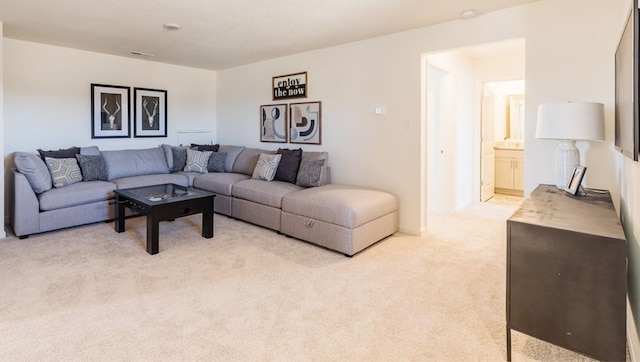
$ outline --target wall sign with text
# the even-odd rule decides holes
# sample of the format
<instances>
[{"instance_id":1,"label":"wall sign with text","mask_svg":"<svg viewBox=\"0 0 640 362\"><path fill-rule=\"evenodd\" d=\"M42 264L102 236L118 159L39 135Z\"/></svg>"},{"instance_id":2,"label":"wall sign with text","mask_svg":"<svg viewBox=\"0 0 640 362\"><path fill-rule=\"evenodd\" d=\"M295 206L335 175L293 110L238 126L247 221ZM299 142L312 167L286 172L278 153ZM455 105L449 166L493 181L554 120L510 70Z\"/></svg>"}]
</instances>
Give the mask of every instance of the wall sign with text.
<instances>
[{"instance_id":1,"label":"wall sign with text","mask_svg":"<svg viewBox=\"0 0 640 362\"><path fill-rule=\"evenodd\" d=\"M307 72L298 73L285 75L272 77L272 91L273 101L277 100L297 98L303 98L307 97Z\"/></svg>"}]
</instances>

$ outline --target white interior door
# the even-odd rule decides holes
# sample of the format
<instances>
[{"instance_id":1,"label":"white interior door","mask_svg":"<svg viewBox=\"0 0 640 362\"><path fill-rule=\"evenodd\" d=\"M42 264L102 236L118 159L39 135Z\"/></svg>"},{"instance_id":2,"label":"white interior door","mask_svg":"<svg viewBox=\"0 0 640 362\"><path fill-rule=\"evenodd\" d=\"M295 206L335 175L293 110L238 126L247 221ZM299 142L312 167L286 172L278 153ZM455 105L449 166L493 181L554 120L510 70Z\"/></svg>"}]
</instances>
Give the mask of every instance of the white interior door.
<instances>
[{"instance_id":1,"label":"white interior door","mask_svg":"<svg viewBox=\"0 0 640 362\"><path fill-rule=\"evenodd\" d=\"M446 158L445 151L446 144L445 129L446 109L445 102L445 79L447 72L435 66L428 64L427 68L427 211L433 215L445 215L447 212L447 202L448 188L447 181L448 169L445 158Z\"/></svg>"},{"instance_id":2,"label":"white interior door","mask_svg":"<svg viewBox=\"0 0 640 362\"><path fill-rule=\"evenodd\" d=\"M481 193L481 201L484 202L494 196L495 182L495 135L494 128L495 122L494 97L492 93L483 91L481 107Z\"/></svg>"}]
</instances>

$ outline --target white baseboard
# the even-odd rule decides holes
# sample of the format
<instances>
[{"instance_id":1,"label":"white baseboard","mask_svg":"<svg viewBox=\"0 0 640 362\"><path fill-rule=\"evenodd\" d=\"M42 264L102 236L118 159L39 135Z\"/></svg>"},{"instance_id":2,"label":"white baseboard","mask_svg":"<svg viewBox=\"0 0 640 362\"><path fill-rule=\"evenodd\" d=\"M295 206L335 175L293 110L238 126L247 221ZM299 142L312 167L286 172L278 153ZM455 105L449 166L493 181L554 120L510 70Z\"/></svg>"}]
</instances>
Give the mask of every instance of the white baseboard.
<instances>
[{"instance_id":1,"label":"white baseboard","mask_svg":"<svg viewBox=\"0 0 640 362\"><path fill-rule=\"evenodd\" d=\"M627 298L627 339L629 347L630 359L633 362L638 362L638 359L640 351L640 341L638 333L637 327L634 320L628 297Z\"/></svg>"}]
</instances>

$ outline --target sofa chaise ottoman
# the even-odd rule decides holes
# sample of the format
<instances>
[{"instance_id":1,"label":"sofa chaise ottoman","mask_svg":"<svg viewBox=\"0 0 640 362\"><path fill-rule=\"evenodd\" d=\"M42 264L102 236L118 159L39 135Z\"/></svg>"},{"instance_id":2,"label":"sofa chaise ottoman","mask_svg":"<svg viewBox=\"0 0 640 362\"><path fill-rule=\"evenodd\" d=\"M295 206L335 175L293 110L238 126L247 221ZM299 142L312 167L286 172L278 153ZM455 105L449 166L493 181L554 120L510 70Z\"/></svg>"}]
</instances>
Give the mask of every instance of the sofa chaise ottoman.
<instances>
[{"instance_id":1,"label":"sofa chaise ottoman","mask_svg":"<svg viewBox=\"0 0 640 362\"><path fill-rule=\"evenodd\" d=\"M398 228L397 197L387 192L357 186L334 184L328 184L323 186L310 188L285 195L282 200L281 230L283 234L307 241L342 253L348 256L352 256L362 250L396 232Z\"/></svg>"}]
</instances>

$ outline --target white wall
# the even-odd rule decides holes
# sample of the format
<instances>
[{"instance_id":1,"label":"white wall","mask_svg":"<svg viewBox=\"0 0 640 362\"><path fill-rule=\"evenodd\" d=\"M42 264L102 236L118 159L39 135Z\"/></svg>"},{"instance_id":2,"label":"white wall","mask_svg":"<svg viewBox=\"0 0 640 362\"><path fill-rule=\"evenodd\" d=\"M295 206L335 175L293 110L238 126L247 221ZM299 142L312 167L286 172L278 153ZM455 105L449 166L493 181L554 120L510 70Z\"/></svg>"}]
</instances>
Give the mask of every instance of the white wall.
<instances>
[{"instance_id":1,"label":"white wall","mask_svg":"<svg viewBox=\"0 0 640 362\"><path fill-rule=\"evenodd\" d=\"M175 144L177 140L176 130L195 129L210 129L215 131L216 111L216 72L77 50L4 38L4 132L6 136L4 141L5 169L12 166L11 154L16 151L36 152L37 148L54 149L81 146L96 145L105 150L110 149L155 147L163 143ZM91 83L130 86L133 97L133 87L138 87L167 90L168 138L137 138L91 139ZM131 131L133 136L133 117ZM133 115L133 102L131 108Z\"/></svg>"},{"instance_id":2,"label":"white wall","mask_svg":"<svg viewBox=\"0 0 640 362\"><path fill-rule=\"evenodd\" d=\"M526 120L536 120L537 104L566 99L603 102L607 105L607 141L593 146L586 156L595 171L587 181L589 187L615 188L612 150L613 130L613 53L619 30L619 15L609 0L595 0L585 3L578 0L545 0L488 14L466 21L460 20L368 40L248 65L219 72L218 82L219 104L218 122L220 142L246 144L268 148L278 148L276 144L260 144L258 136L258 105L272 103L270 96L271 77L300 71L308 71L309 99L323 101L323 145L305 149L322 149L329 152L334 182L359 184L389 190L400 198L400 226L403 231L418 234L423 230L425 217L419 196L424 183L420 171L424 157L421 153L421 133L424 126L421 111L421 54L516 38L526 38ZM553 183L553 167L548 161L553 158L554 142L534 139L535 121L526 123L526 194L540 183ZM385 116L374 116L374 105L383 105L387 110Z\"/></svg>"},{"instance_id":3,"label":"white wall","mask_svg":"<svg viewBox=\"0 0 640 362\"><path fill-rule=\"evenodd\" d=\"M4 128L4 104L3 100L4 98L3 93L4 85L3 68L4 70L3 61L3 45L4 41L3 34L3 24L0 20L0 150L4 150L5 138L6 134ZM0 187L0 203L4 204L5 196L4 187ZM4 217L4 213L5 209L3 206L0 210L0 221L2 221L4 226L5 215ZM4 228L0 228L0 238L4 238L6 235ZM4 180L4 166L0 170L0 180Z\"/></svg>"}]
</instances>

